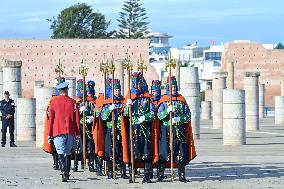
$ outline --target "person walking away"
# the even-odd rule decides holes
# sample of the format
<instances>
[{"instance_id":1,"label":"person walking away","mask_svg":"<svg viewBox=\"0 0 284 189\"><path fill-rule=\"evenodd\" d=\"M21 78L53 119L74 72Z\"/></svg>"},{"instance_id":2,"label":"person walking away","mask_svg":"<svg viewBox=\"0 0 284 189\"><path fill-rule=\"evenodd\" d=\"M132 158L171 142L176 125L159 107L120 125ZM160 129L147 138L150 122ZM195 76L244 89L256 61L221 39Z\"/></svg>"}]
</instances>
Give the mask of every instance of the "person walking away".
<instances>
[{"instance_id":1,"label":"person walking away","mask_svg":"<svg viewBox=\"0 0 284 189\"><path fill-rule=\"evenodd\" d=\"M68 97L68 82L63 82L56 87L60 92L59 96L55 99L51 101L50 109L50 113L48 141L50 142L53 140L58 156L60 167L62 174L62 182L66 182L69 178L69 174L71 163L71 151L75 144L76 138L80 136L80 125L79 110L77 105L74 100Z\"/></svg>"}]
</instances>

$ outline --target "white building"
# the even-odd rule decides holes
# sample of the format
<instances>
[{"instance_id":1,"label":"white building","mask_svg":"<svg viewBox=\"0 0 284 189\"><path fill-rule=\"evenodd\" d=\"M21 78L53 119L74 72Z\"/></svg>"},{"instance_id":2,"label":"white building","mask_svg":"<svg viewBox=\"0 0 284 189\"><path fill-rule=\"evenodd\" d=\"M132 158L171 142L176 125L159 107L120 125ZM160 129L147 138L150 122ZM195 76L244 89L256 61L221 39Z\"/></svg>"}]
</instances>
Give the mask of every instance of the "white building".
<instances>
[{"instance_id":1,"label":"white building","mask_svg":"<svg viewBox=\"0 0 284 189\"><path fill-rule=\"evenodd\" d=\"M145 36L151 39L150 43L149 56L150 62L161 60L166 60L168 56L170 50L169 39L173 37L165 33L155 32L151 32Z\"/></svg>"}]
</instances>

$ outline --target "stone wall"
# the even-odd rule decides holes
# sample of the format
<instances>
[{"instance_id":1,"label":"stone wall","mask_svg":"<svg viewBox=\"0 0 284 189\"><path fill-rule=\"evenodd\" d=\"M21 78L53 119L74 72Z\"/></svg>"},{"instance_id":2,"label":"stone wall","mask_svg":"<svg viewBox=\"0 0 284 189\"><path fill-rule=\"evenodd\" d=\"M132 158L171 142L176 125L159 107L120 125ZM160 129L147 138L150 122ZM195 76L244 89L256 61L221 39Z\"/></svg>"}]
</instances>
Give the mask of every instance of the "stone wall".
<instances>
[{"instance_id":1,"label":"stone wall","mask_svg":"<svg viewBox=\"0 0 284 189\"><path fill-rule=\"evenodd\" d=\"M67 77L75 77L79 80L79 68L82 58L86 64L87 63L90 68L86 79L93 79L96 83L96 90L102 92L103 92L103 78L102 74L99 70L100 66L99 65L103 58L105 53L106 58L111 58L112 53L116 62L121 62L126 56L127 49L134 66L135 65L141 54L146 63L148 68L145 77L150 86L152 79L158 79L158 76L154 68L148 63L149 57L148 53L149 47L149 40L147 39L124 40L120 39L61 39L39 40L16 40L0 39L0 59L21 60L22 62L22 97L28 98L33 97L33 91L35 80L43 80L46 87L52 87L54 79L56 75L54 70L60 59L65 71L64 76ZM127 77L124 77L125 81L125 90L127 90ZM116 77L119 77L116 71Z\"/></svg>"},{"instance_id":2,"label":"stone wall","mask_svg":"<svg viewBox=\"0 0 284 189\"><path fill-rule=\"evenodd\" d=\"M228 61L229 62L234 61L234 69L235 73L234 76L234 80L235 88L239 89L243 89L244 73L247 72L260 72L260 76L259 79L260 83L265 84L266 91L265 98L265 106L274 106L274 96L280 96L280 92L281 72L284 67L284 50L269 50L265 48L260 44L254 42L250 42L236 43L231 42L224 45L224 52L222 58L222 68L225 72Z\"/></svg>"}]
</instances>

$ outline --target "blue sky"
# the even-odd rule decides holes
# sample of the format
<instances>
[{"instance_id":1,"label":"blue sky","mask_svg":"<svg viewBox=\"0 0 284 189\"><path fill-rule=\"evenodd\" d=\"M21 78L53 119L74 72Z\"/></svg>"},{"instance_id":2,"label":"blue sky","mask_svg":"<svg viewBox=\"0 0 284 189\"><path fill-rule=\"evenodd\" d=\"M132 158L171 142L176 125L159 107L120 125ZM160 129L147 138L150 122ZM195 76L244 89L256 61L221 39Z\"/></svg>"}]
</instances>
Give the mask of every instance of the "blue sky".
<instances>
[{"instance_id":1,"label":"blue sky","mask_svg":"<svg viewBox=\"0 0 284 189\"><path fill-rule=\"evenodd\" d=\"M212 39L216 44L237 39L247 39L263 43L272 43L283 42L284 32L284 0L278 0L202 0L141 0L147 10L151 29L156 32L165 32L174 37L170 41L172 46L180 47L185 44L197 42L202 46L209 45ZM107 19L111 21L111 29L117 28L117 23L116 19L124 1L122 0L26 0L12 0L6 1L2 0L0 8L0 38L48 38L52 35L49 28L49 24L46 19L55 16L63 9L79 2L85 2L93 6L93 8L106 15Z\"/></svg>"}]
</instances>

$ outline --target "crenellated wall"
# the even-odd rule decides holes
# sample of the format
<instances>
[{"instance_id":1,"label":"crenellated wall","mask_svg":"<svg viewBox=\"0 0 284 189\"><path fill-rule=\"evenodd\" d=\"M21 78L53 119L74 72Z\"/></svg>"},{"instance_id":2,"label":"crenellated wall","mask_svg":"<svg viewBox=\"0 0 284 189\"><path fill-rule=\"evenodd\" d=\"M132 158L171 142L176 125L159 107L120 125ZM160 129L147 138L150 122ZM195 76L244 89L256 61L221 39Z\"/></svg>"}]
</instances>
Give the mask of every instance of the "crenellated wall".
<instances>
[{"instance_id":1,"label":"crenellated wall","mask_svg":"<svg viewBox=\"0 0 284 189\"><path fill-rule=\"evenodd\" d=\"M60 60L63 65L65 77L75 77L79 80L79 67L82 60L89 65L89 70L87 79L93 79L96 83L96 90L102 92L103 92L103 77L99 66L105 54L106 58L111 58L112 54L117 61L116 64L119 64L126 56L127 49L133 63L134 67L141 54L148 68L145 77L148 83L151 84L152 79L158 79L158 76L154 68L148 63L149 57L149 39L62 39L36 40L0 39L0 59L21 60L22 62L22 97L29 98L33 96L33 91L35 80L43 80L46 87L52 87L55 76L56 78L55 68L59 61ZM127 90L127 78L124 73L124 89ZM115 77L120 78L117 70Z\"/></svg>"}]
</instances>

